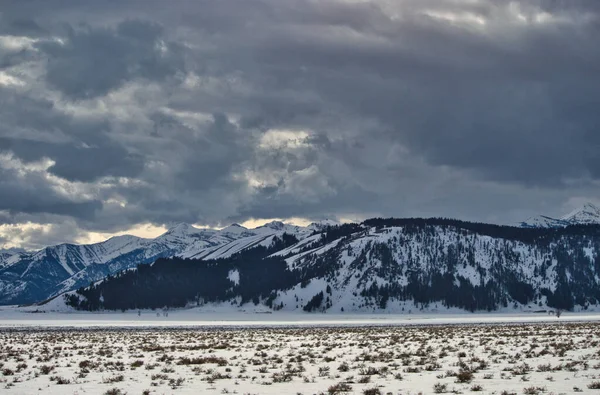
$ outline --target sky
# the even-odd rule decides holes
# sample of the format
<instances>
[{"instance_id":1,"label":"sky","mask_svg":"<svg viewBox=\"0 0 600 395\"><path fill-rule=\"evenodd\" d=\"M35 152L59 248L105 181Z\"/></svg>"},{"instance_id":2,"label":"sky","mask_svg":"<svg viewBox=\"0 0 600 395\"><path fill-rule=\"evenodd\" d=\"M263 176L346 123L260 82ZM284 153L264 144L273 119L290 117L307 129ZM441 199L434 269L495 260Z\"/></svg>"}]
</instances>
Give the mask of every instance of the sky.
<instances>
[{"instance_id":1,"label":"sky","mask_svg":"<svg viewBox=\"0 0 600 395\"><path fill-rule=\"evenodd\" d=\"M586 202L600 203L600 45L600 2L593 0L376 0L226 0L65 1L5 0L0 8L0 246L34 248L65 242L94 242L123 232L152 237L179 222L218 227L235 222L253 226L274 218L300 223L327 218L351 222L372 217L448 217L505 224L515 223L535 214L559 216Z\"/></svg>"}]
</instances>

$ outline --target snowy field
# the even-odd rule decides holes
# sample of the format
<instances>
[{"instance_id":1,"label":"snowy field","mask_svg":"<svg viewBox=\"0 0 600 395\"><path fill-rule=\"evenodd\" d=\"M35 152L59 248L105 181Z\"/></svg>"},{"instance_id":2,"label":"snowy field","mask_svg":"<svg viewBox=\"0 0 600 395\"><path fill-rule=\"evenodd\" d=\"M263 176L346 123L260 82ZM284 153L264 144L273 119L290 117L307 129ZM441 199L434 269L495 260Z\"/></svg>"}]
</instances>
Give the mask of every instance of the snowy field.
<instances>
[{"instance_id":1,"label":"snowy field","mask_svg":"<svg viewBox=\"0 0 600 395\"><path fill-rule=\"evenodd\" d=\"M156 317L156 313L144 312L138 318L137 313L83 314L35 313L6 309L0 313L0 393L13 394L301 394L419 394L444 393L543 394L600 393L600 325L597 315L565 315L559 319L548 315L453 314L409 317L378 316L282 315L277 314L209 315L191 311L170 312L169 317Z\"/></svg>"},{"instance_id":2,"label":"snowy field","mask_svg":"<svg viewBox=\"0 0 600 395\"><path fill-rule=\"evenodd\" d=\"M559 322L600 322L600 312L564 312L559 320L552 313L538 313L509 310L505 312L483 313L470 313L457 309L402 314L386 313L327 313L273 312L267 309L255 308L237 309L227 305L217 305L185 309L173 310L166 312L149 310L117 312L85 312L68 309L60 303L55 310L52 305L23 307L0 306L0 328L40 327L45 328L70 327L78 328L107 327L119 328L138 327L162 328L169 327L269 327L278 326L282 327L329 326L395 326L418 325L467 324L494 324Z\"/></svg>"}]
</instances>

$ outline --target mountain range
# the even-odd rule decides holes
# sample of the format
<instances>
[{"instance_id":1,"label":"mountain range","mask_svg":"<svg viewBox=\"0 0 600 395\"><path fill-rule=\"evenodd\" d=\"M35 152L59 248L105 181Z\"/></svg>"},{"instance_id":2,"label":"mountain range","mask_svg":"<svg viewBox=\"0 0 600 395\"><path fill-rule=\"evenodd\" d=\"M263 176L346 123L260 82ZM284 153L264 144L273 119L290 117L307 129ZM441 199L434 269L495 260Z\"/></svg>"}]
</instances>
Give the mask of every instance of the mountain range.
<instances>
[{"instance_id":1,"label":"mountain range","mask_svg":"<svg viewBox=\"0 0 600 395\"><path fill-rule=\"evenodd\" d=\"M275 236L270 244L263 244L220 259L204 259L162 258L150 265L138 265L136 269L122 272L107 277L101 282L69 292L52 301L53 308L73 308L83 310L113 310L178 308L239 309L243 311L253 308L290 311L349 312L406 312L420 310L460 309L470 311L573 309L598 309L600 299L600 225L589 224L552 228L511 227L444 219L376 219L359 223L329 227L301 239L286 233Z\"/></svg>"},{"instance_id":2,"label":"mountain range","mask_svg":"<svg viewBox=\"0 0 600 395\"><path fill-rule=\"evenodd\" d=\"M74 307L85 309L108 309L200 305L204 303L226 303L234 305L252 303L290 310L369 311L376 309L391 311L436 305L472 310L495 310L506 306L553 307L595 306L600 297L600 272L596 267L596 258L599 254L600 210L589 203L560 219L539 216L524 221L519 227L494 225L442 219L371 219L359 224L340 225L330 221L302 227L275 221L251 230L235 223L223 229L199 229L187 224L179 224L153 240L131 236L118 236L101 243L86 245L62 244L37 251L5 250L0 252L0 304L29 304L61 296Z\"/></svg>"},{"instance_id":3,"label":"mountain range","mask_svg":"<svg viewBox=\"0 0 600 395\"><path fill-rule=\"evenodd\" d=\"M538 215L527 219L518 225L522 227L543 227L547 228L556 227L563 227L571 225L584 224L600 224L600 208L591 203L586 203L586 204L559 218L555 218L543 215Z\"/></svg>"},{"instance_id":4,"label":"mountain range","mask_svg":"<svg viewBox=\"0 0 600 395\"><path fill-rule=\"evenodd\" d=\"M114 237L100 243L86 245L64 244L48 247L38 251L25 251L20 249L0 250L0 304L27 304L41 301L102 279L106 276L144 264L152 263L159 258L174 256L193 259L216 259L228 257L245 249L272 243L274 237L284 233L293 234L301 238L335 222L329 221L314 223L306 227L290 225L275 221L251 230L237 224L233 224L223 229L199 229L187 224L178 224L156 238L148 239L127 235Z\"/></svg>"}]
</instances>

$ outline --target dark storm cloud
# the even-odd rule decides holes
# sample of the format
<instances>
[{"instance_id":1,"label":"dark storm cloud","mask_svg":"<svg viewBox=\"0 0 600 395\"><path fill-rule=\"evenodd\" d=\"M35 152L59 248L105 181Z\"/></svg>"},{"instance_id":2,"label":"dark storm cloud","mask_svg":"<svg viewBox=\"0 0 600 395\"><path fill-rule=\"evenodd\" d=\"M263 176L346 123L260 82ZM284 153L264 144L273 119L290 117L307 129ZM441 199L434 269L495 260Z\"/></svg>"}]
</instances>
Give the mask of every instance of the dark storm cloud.
<instances>
[{"instance_id":1,"label":"dark storm cloud","mask_svg":"<svg viewBox=\"0 0 600 395\"><path fill-rule=\"evenodd\" d=\"M0 69L26 85L0 89L0 149L28 164L47 158L55 162L46 172L84 188L88 208L61 208L61 215L76 217L78 227L97 230L118 230L140 222L166 223L184 221L214 224L231 219L301 216L313 218L334 215L442 215L507 223L538 212L556 215L572 201L597 197L600 180L600 134L595 130L600 122L600 47L596 44L600 31L600 4L590 1L487 1L409 0L394 2L299 1L274 0L181 2L165 7L164 1L91 3L59 0L52 2L13 2L3 14L2 34L29 38L31 45L0 45ZM59 212L48 203L33 211L34 203L11 209L26 215L39 211L51 216Z\"/></svg>"},{"instance_id":2,"label":"dark storm cloud","mask_svg":"<svg viewBox=\"0 0 600 395\"><path fill-rule=\"evenodd\" d=\"M254 141L254 137L249 129L241 128L231 122L227 115L219 112L209 115L202 125L195 127L185 126L182 121L171 115L158 112L151 115L153 126L152 136L157 138L156 144L160 145L162 149L154 155L158 159L171 162L171 169L174 173L171 180L177 189L207 190L218 184L232 182L232 173L235 167L242 165L251 158ZM178 162L178 166L173 162Z\"/></svg>"},{"instance_id":3,"label":"dark storm cloud","mask_svg":"<svg viewBox=\"0 0 600 395\"><path fill-rule=\"evenodd\" d=\"M363 24L349 22L341 26L348 31L335 32L339 25L320 25L318 21L327 20L329 10L313 9L315 25L305 29L276 26L272 28L279 33L254 44L253 51L260 66L254 78L267 93L295 89L308 97L317 96L325 108L338 108L347 116L369 117L381 123L386 137L410 146L414 154L425 155L433 165L451 165L480 173L484 178L540 185L560 184L566 179L597 175L599 163L589 144L596 140L588 131L598 121L594 106L598 97L598 79L594 77L600 63L600 49L594 44L598 31L597 23L534 24L502 26L501 2L488 13L491 34L484 30L460 28L417 13L398 20L384 16L382 10L373 6L360 8ZM278 114L295 113L292 103L280 100L272 107L263 105L261 119L277 119ZM569 8L569 14L558 13L557 17L568 17L576 10L578 15L591 10ZM355 42L351 34L363 34ZM353 7L339 4L337 8Z\"/></svg>"},{"instance_id":4,"label":"dark storm cloud","mask_svg":"<svg viewBox=\"0 0 600 395\"><path fill-rule=\"evenodd\" d=\"M2 194L0 194L0 207L13 215L18 213L41 214L53 214L73 217L77 219L88 220L92 220L97 212L101 210L103 204L98 201L74 201L68 197L62 196L49 186L48 182L40 172L29 172L22 174L14 170L0 168L0 190L2 190Z\"/></svg>"},{"instance_id":5,"label":"dark storm cloud","mask_svg":"<svg viewBox=\"0 0 600 395\"><path fill-rule=\"evenodd\" d=\"M108 133L109 124L101 121L80 121L56 109L53 102L39 98L31 98L10 90L0 88L0 105L2 106L3 122L0 126L0 152L12 152L25 162L33 162L45 158L52 159L55 163L49 170L56 175L72 181L93 181L104 176L120 176L133 177L139 174L143 168L143 158L138 154L130 152L117 142L112 141Z\"/></svg>"},{"instance_id":6,"label":"dark storm cloud","mask_svg":"<svg viewBox=\"0 0 600 395\"><path fill-rule=\"evenodd\" d=\"M181 188L202 189L210 189L215 183L230 182L233 168L240 165L250 158L251 152L251 143L249 137L229 120L225 114L217 112L201 137L191 145L187 145L188 156L184 167L179 170L176 176Z\"/></svg>"},{"instance_id":7,"label":"dark storm cloud","mask_svg":"<svg viewBox=\"0 0 600 395\"><path fill-rule=\"evenodd\" d=\"M25 62L34 58L32 52L25 50L14 51L8 50L9 51L4 50L0 50L0 70L3 69L19 65Z\"/></svg>"},{"instance_id":8,"label":"dark storm cloud","mask_svg":"<svg viewBox=\"0 0 600 395\"><path fill-rule=\"evenodd\" d=\"M22 14L18 12L11 13L10 11L6 12L4 9L3 12L0 16L0 34L6 34L18 36L26 36L33 37L42 36L48 33L37 21L26 14ZM10 10L11 6L6 8Z\"/></svg>"},{"instance_id":9,"label":"dark storm cloud","mask_svg":"<svg viewBox=\"0 0 600 395\"><path fill-rule=\"evenodd\" d=\"M26 160L34 161L45 157L56 161L49 169L51 173L68 180L90 182L107 175L129 177L133 177L139 174L143 168L143 159L140 155L130 153L120 145L107 140L105 136L99 135L100 139L93 135L74 143L51 143L20 139L12 139L0 138L0 150L9 151Z\"/></svg>"},{"instance_id":10,"label":"dark storm cloud","mask_svg":"<svg viewBox=\"0 0 600 395\"><path fill-rule=\"evenodd\" d=\"M96 97L105 94L131 80L139 78L155 81L161 81L174 76L183 70L183 59L180 47L176 43L160 41L163 30L161 26L153 22L137 20L127 20L118 24L117 28L95 28L88 26L69 29L65 42L42 42L36 47L47 55L46 79L48 83L72 99L80 99Z\"/></svg>"},{"instance_id":11,"label":"dark storm cloud","mask_svg":"<svg viewBox=\"0 0 600 395\"><path fill-rule=\"evenodd\" d=\"M228 217L231 222L243 221L249 218L269 218L276 217L280 218L299 217L309 218L315 220L326 218L331 218L330 213L340 212L345 213L356 213L359 206L365 208L360 213L367 216L381 208L381 198L375 193L355 187L346 187L342 185L330 185L335 187L336 194L322 194L318 200L304 201L298 205L298 196L287 193L281 193L280 188L285 186L280 184L275 186L260 188L256 197L249 204L241 206L238 214ZM314 183L310 183L310 188L315 188ZM364 204L368 201L369 205Z\"/></svg>"}]
</instances>

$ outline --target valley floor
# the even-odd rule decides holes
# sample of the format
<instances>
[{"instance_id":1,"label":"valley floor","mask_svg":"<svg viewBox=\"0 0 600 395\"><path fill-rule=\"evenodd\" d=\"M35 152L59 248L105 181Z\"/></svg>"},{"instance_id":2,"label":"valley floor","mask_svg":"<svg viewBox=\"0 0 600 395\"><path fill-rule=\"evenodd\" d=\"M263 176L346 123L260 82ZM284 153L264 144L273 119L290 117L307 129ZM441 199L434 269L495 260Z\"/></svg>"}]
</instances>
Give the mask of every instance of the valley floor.
<instances>
[{"instance_id":1,"label":"valley floor","mask_svg":"<svg viewBox=\"0 0 600 395\"><path fill-rule=\"evenodd\" d=\"M552 322L524 323L489 323L490 315L470 315L471 319L486 318L488 324L464 324L455 315L416 318L413 323L428 323L432 325L398 325L393 321L377 321L376 316L366 317L357 325L352 320L324 321L303 321L304 326L295 326L298 322L278 320L275 313L266 320L230 321L229 327L182 327L144 328L127 313L129 320L115 321L114 314L105 314L104 328L51 328L50 320L44 321L47 327L17 326L23 320L15 319L12 325L3 320L0 330L0 392L8 394L172 394L320 394L428 394L433 393L542 394L598 393L600 386L600 322L572 322L586 317L566 314L563 318L539 316ZM78 326L92 326L78 314L71 314ZM171 324L185 321L173 313L163 319ZM143 325L156 325L156 317ZM127 328L129 322L137 322L136 328ZM443 318L454 325L438 324ZM494 315L505 320L511 316Z\"/></svg>"},{"instance_id":2,"label":"valley floor","mask_svg":"<svg viewBox=\"0 0 600 395\"><path fill-rule=\"evenodd\" d=\"M564 312L559 319L551 312L538 312L509 310L501 312L488 313L484 312L472 313L457 309L411 313L315 313L272 311L264 307L238 309L232 306L212 305L198 308L178 309L166 311L160 310L90 312L67 310L62 305L59 310L53 310L51 306L32 306L28 307L0 306L0 328L40 327L45 328L70 327L79 328L102 327L143 327L154 328L177 327L266 327L347 326L394 326L417 325L529 323L556 322L600 322L600 312Z\"/></svg>"}]
</instances>

